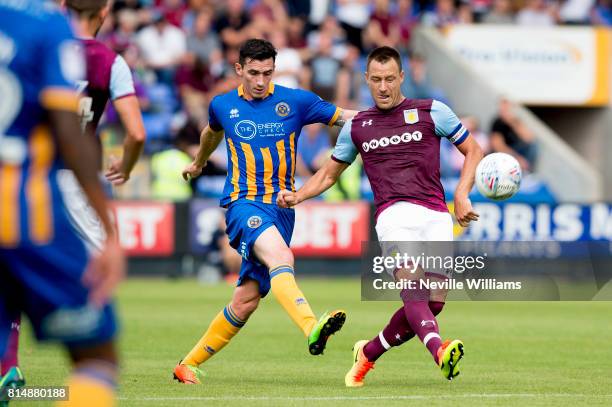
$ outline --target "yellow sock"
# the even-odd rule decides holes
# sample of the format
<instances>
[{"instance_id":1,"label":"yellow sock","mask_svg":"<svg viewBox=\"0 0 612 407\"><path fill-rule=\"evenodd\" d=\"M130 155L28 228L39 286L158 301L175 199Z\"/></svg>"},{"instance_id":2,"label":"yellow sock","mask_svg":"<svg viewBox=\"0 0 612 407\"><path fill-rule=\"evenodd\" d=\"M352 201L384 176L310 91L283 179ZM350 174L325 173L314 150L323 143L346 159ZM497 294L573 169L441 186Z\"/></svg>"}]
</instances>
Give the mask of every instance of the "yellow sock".
<instances>
[{"instance_id":1,"label":"yellow sock","mask_svg":"<svg viewBox=\"0 0 612 407\"><path fill-rule=\"evenodd\" d=\"M195 346L183 360L182 363L185 364L197 366L206 361L220 350L238 333L240 329L247 322L238 318L230 305L228 305L215 317L204 334Z\"/></svg>"},{"instance_id":2,"label":"yellow sock","mask_svg":"<svg viewBox=\"0 0 612 407\"><path fill-rule=\"evenodd\" d=\"M68 382L69 389L68 394L68 401L58 402L56 407L111 407L116 405L114 386L114 379L109 375L102 371L94 370L90 368L84 368L82 369L77 369L71 377Z\"/></svg>"},{"instance_id":3,"label":"yellow sock","mask_svg":"<svg viewBox=\"0 0 612 407\"><path fill-rule=\"evenodd\" d=\"M317 320L303 294L297 285L294 276L293 266L287 265L281 265L270 269L271 287L273 293L278 301L286 311L294 322L303 332L307 338L317 321Z\"/></svg>"}]
</instances>

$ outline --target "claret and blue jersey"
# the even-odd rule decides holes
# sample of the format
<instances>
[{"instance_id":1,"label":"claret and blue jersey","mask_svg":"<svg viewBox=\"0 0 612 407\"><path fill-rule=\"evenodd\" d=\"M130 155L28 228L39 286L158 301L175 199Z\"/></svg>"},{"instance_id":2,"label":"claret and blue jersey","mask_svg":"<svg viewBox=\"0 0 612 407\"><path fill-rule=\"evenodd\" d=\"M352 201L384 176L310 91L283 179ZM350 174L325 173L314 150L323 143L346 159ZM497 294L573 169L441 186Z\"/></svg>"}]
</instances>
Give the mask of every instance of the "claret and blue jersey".
<instances>
[{"instance_id":1,"label":"claret and blue jersey","mask_svg":"<svg viewBox=\"0 0 612 407\"><path fill-rule=\"evenodd\" d=\"M209 126L216 131L224 130L228 154L228 173L220 205L225 206L234 201L242 199L269 204L275 203L277 193L283 189L295 190L294 181L298 137L303 126L314 123L326 123L332 126L340 115L340 109L309 91L287 88L271 83L266 97L261 100L245 100L242 86L226 94L217 96L211 101L209 109Z\"/></svg>"},{"instance_id":2,"label":"claret and blue jersey","mask_svg":"<svg viewBox=\"0 0 612 407\"><path fill-rule=\"evenodd\" d=\"M377 216L387 207L398 201L405 201L424 206L430 209L443 212L447 211L443 189L440 179L440 139L445 138L457 146L469 138L469 132L456 115L447 105L433 99L404 99L401 103L389 110L383 110L373 107L360 113L346 123L340 133L332 158L350 164L360 154L374 194Z\"/></svg>"}]
</instances>

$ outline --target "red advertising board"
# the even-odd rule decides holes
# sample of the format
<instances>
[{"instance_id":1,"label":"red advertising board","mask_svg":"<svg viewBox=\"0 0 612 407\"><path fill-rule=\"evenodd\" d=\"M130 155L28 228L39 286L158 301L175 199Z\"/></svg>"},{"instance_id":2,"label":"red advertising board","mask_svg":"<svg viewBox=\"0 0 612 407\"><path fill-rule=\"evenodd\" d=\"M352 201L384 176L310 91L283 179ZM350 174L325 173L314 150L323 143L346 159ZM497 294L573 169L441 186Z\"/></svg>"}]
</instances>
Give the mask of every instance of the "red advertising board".
<instances>
[{"instance_id":1,"label":"red advertising board","mask_svg":"<svg viewBox=\"0 0 612 407\"><path fill-rule=\"evenodd\" d=\"M368 203L364 202L331 203L315 202L310 202L296 206L296 222L291 245L295 255L305 257L353 257L361 255L361 243L368 240L369 232L370 210Z\"/></svg>"},{"instance_id":2,"label":"red advertising board","mask_svg":"<svg viewBox=\"0 0 612 407\"><path fill-rule=\"evenodd\" d=\"M128 255L137 256L158 256L171 255L174 251L174 236L175 232L174 205L166 203L115 201L113 205L113 210L120 243Z\"/></svg>"}]
</instances>

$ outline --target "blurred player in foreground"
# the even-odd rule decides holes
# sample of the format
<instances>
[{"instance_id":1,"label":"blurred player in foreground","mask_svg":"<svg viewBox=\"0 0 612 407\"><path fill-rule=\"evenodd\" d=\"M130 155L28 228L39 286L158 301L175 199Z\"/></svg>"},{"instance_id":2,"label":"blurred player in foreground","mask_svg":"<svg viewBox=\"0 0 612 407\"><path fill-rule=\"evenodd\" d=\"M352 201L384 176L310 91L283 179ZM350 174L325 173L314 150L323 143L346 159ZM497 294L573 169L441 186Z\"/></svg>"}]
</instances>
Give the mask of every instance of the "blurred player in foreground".
<instances>
[{"instance_id":1,"label":"blurred player in foreground","mask_svg":"<svg viewBox=\"0 0 612 407\"><path fill-rule=\"evenodd\" d=\"M209 123L202 133L200 147L196 159L182 172L185 179L199 176L208 158L225 136L230 166L221 205L228 208L226 215L227 232L231 244L243 257L240 275L232 300L215 318L201 339L174 370L174 377L182 383L200 383L200 372L198 366L222 349L240 329L257 307L259 302L271 289L278 301L307 338L309 352L314 355L322 354L329 336L341 328L346 318L345 311L338 310L327 313L317 320L294 278L294 258L289 246L294 224L294 210L276 206L276 194L284 188L294 189L297 137L304 125L315 123L343 125L347 115L351 117L355 112L345 111L323 100L311 92L274 85L271 81L275 66L276 49L266 40L252 39L245 42L240 50L240 57L235 69L242 82L239 88L214 98L209 106Z\"/></svg>"},{"instance_id":2,"label":"blurred player in foreground","mask_svg":"<svg viewBox=\"0 0 612 407\"><path fill-rule=\"evenodd\" d=\"M117 375L117 355L114 343L116 324L110 297L125 272L125 259L120 249L108 213L108 206L97 175L95 149L91 140L82 136L77 115L78 97L73 84L84 76L85 65L66 19L51 3L33 0L19 2L2 2L0 7L0 80L2 97L0 101L0 350L4 353L12 318L23 311L30 319L37 339L63 342L75 367L69 382L69 400L67 406L109 406L114 404L114 391ZM72 169L101 222L106 238L98 254L91 256L69 221L57 180L58 170L65 165ZM5 388L18 385L21 378L17 375L1 383Z\"/></svg>"},{"instance_id":3,"label":"blurred player in foreground","mask_svg":"<svg viewBox=\"0 0 612 407\"><path fill-rule=\"evenodd\" d=\"M111 159L111 163L105 175L108 181L116 185L121 185L126 182L143 148L145 137L144 126L129 67L122 57L116 54L102 43L94 39L110 10L109 0L63 0L60 5L67 7L84 50L87 70L85 80L78 80L77 87L80 96L79 109L81 127L86 136L95 140L96 154L95 165L101 169L102 161L101 143L96 136L97 127L110 98L126 130L123 156L122 160ZM103 245L105 236L102 224L89 204L71 170L58 170L58 180L70 220L90 249L99 250ZM11 367L17 367L20 320L17 315L11 324L11 332L6 353L1 361L2 375L6 374ZM15 371L22 377L18 367Z\"/></svg>"},{"instance_id":4,"label":"blurred player in foreground","mask_svg":"<svg viewBox=\"0 0 612 407\"><path fill-rule=\"evenodd\" d=\"M376 230L380 242L453 241L453 222L445 204L444 193L440 180L440 138L447 138L466 156L459 183L455 192L455 215L460 225L465 226L478 218L471 205L468 195L473 185L476 166L482 157L481 149L450 108L439 101L428 99L406 99L399 90L404 78L399 52L389 47L379 47L368 55L366 79L376 106L359 113L343 127L330 160L296 192L286 190L279 193L277 199L279 206L290 207L320 194L332 186L344 170L361 154L364 167L374 193L376 208ZM361 340L356 343L354 349L354 365L344 378L348 387L362 387L364 377L378 358L392 346L398 346L417 335L430 352L445 377L450 380L458 374L457 364L463 355L463 343L459 340L442 342L435 316L443 309L446 293L433 293L426 289L405 289L401 294L404 305L395 312L387 326L371 341ZM396 269L393 276L398 280L414 278L407 269ZM444 280L448 277L442 273L428 277Z\"/></svg>"}]
</instances>

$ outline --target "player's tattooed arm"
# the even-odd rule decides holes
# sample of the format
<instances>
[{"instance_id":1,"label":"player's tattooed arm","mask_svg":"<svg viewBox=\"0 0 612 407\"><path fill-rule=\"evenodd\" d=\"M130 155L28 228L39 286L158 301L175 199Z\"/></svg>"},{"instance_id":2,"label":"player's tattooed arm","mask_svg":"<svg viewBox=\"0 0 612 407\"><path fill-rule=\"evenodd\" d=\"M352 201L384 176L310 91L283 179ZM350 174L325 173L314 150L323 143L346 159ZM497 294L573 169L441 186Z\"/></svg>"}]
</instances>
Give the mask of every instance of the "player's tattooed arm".
<instances>
[{"instance_id":1,"label":"player's tattooed arm","mask_svg":"<svg viewBox=\"0 0 612 407\"><path fill-rule=\"evenodd\" d=\"M285 190L280 191L277 197L277 204L281 207L292 207L306 200L319 195L335 184L342 173L349 165L348 163L340 162L330 158L321 169L320 169L296 192Z\"/></svg>"},{"instance_id":2,"label":"player's tattooed arm","mask_svg":"<svg viewBox=\"0 0 612 407\"><path fill-rule=\"evenodd\" d=\"M182 173L183 178L188 181L190 178L194 178L200 175L210 156L217 147L223 138L224 130L217 131L213 130L208 124L200 135L200 145L193 162L184 169Z\"/></svg>"},{"instance_id":3,"label":"player's tattooed arm","mask_svg":"<svg viewBox=\"0 0 612 407\"><path fill-rule=\"evenodd\" d=\"M336 126L343 127L346 122L350 119L354 117L358 112L359 111L342 109L341 110L340 114L337 120L335 121L334 126Z\"/></svg>"},{"instance_id":4,"label":"player's tattooed arm","mask_svg":"<svg viewBox=\"0 0 612 407\"><path fill-rule=\"evenodd\" d=\"M473 187L476 168L478 164L483 157L483 153L481 148L474 138L470 135L467 139L457 146L459 150L465 157L464 163L462 169L459 182L455 192L454 206L454 210L457 221L462 227L466 227L472 221L477 221L479 216L473 209L468 196Z\"/></svg>"}]
</instances>

